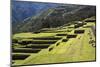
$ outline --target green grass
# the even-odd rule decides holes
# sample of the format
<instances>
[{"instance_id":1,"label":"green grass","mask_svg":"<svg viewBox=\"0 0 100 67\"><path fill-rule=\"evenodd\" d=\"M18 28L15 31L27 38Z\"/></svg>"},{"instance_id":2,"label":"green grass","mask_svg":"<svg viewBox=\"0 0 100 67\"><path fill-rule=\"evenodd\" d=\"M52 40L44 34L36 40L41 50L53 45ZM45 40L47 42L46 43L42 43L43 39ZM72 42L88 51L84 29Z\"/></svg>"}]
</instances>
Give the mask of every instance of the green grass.
<instances>
[{"instance_id":1,"label":"green grass","mask_svg":"<svg viewBox=\"0 0 100 67\"><path fill-rule=\"evenodd\" d=\"M69 62L84 61L91 61L95 60L95 48L91 46L88 42L89 39L87 38L90 36L87 35L88 29L86 30L87 32L86 33L82 35L77 35L79 36L77 38L73 39L69 40L66 44L66 42L60 43L60 45L59 46L54 48L53 50L49 52L47 50L43 51L46 52L48 53L43 53L43 52L42 50L40 54L35 57L33 57L33 59L31 55L30 58L24 61L23 64L37 64L52 63L56 63L65 62ZM78 39L78 38L79 37L82 36L81 39ZM36 60L33 60L34 59Z\"/></svg>"},{"instance_id":2,"label":"green grass","mask_svg":"<svg viewBox=\"0 0 100 67\"><path fill-rule=\"evenodd\" d=\"M30 33L22 33L16 34L12 37L15 39L22 39L18 41L33 41L33 40L34 39L31 39L29 38L38 37L36 38L41 37L58 37L60 36L54 36L57 34L74 34L74 30L85 30L85 33L81 34L75 34L78 36L75 38L71 38L67 40L69 41L65 42L62 42L63 38L64 39L66 39L66 36L61 37L62 39L58 40L34 40L34 41L40 41L44 42L53 41L57 41L57 42L49 46L48 48L44 49L43 49L39 52L34 54L34 53L32 54L31 52L31 55L27 58L24 60L15 60L16 62L12 65L31 64L38 64L53 63L69 62L85 61L92 61L96 60L95 51L96 48L94 47L90 44L89 45L90 38L91 36L93 40L95 40L95 36L94 36L92 31L91 28L82 28L84 27L76 28L68 28L67 27L67 26L63 28L67 28L65 29L62 29L62 28L58 30L55 31L64 31L66 32L49 33L40 33L36 34ZM87 23L87 26L92 26L96 24L93 23ZM20 44L19 47L17 43L16 46L13 48L22 47ZM71 30L70 32L65 31L65 30ZM49 50L50 48L54 48L50 51ZM59 43L59 45L58 46L55 44ZM73 25L70 25L70 27L73 27ZM88 34L90 31L91 35ZM30 46L33 44L28 45ZM54 31L54 29L51 30ZM44 45L46 45L45 43ZM20 54L19 52L18 54Z\"/></svg>"}]
</instances>

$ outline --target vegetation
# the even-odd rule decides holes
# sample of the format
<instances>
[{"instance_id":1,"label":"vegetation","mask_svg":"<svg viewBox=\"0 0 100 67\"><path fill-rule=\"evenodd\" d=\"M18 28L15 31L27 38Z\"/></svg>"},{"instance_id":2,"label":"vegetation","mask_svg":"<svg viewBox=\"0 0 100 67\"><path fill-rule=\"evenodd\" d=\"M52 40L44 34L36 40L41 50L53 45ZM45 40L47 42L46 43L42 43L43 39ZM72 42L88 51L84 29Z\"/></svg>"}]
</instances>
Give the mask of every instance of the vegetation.
<instances>
[{"instance_id":1,"label":"vegetation","mask_svg":"<svg viewBox=\"0 0 100 67\"><path fill-rule=\"evenodd\" d=\"M96 58L95 53L96 46L95 42L95 35L93 33L93 28L92 30L91 26L95 26L95 22L87 22L87 23L83 25L78 28L74 28L74 24L72 24L69 26L63 25L65 26L54 28L50 29L52 28L45 29L45 31L41 31L41 32L37 34L29 32L30 33L19 33L14 35L13 38L13 39L17 39L19 43L20 42L25 42L23 43L31 41L32 43L24 45L26 44L21 45L23 44L21 44L13 43L13 64L11 65L21 65L34 64L38 64L55 63L71 62L86 61L93 61L97 60L94 58ZM89 43L91 42L89 41L94 41L94 42ZM48 31L49 29L49 32L46 32L47 30ZM66 31L66 30L70 30L71 31ZM57 35L59 34L60 36ZM51 42L53 43L48 43ZM78 24L78 21L77 22ZM71 27L73 28L70 28ZM55 31L57 32L54 32ZM50 33L51 32L53 33ZM63 35L65 36L62 36Z\"/></svg>"},{"instance_id":2,"label":"vegetation","mask_svg":"<svg viewBox=\"0 0 100 67\"><path fill-rule=\"evenodd\" d=\"M63 6L59 6L54 8L47 9L46 11L41 12L37 15L30 17L27 18L23 21L18 24L13 25L13 33L17 33L30 32L36 32L38 29L38 31L43 28L53 28L61 26L65 24L69 24L74 22L72 21L80 21L85 20L83 19L93 16L97 15L95 13L96 7L94 6L89 6L75 5L68 5L70 6L66 5L65 6L61 7Z\"/></svg>"},{"instance_id":3,"label":"vegetation","mask_svg":"<svg viewBox=\"0 0 100 67\"><path fill-rule=\"evenodd\" d=\"M46 9L47 10L41 11L36 15L34 15L25 19L24 20L17 23L17 22L13 25L12 26L12 47L12 66L22 65L33 64L38 64L55 63L71 62L88 61L94 61L96 60L96 56L95 54L96 50L95 35L96 31L95 26L96 20L95 16L96 14L95 10L96 8L95 6L91 6L85 5L86 6L78 5L63 5L59 4L61 5L51 8L47 9L48 7L48 5ZM31 8L30 10L32 10Z\"/></svg>"}]
</instances>

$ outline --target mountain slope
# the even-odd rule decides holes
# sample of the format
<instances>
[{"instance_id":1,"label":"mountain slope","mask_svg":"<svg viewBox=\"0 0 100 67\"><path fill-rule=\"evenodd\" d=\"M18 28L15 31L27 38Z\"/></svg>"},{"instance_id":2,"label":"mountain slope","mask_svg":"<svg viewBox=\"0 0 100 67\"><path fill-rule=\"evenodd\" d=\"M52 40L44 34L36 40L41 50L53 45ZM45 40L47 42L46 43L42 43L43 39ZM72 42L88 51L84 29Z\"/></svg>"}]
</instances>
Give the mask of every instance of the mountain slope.
<instances>
[{"instance_id":1,"label":"mountain slope","mask_svg":"<svg viewBox=\"0 0 100 67\"><path fill-rule=\"evenodd\" d=\"M94 6L87 6L77 5L79 6L75 5L77 6L73 5L61 5L55 8L50 8L47 10L42 12L38 15L34 16L31 17L26 20L25 20L18 25L15 30L15 32L32 32L42 29L40 28L44 28L55 27L60 26L64 24L69 23L69 22L79 20L77 21L82 20L89 17L97 15L95 13L96 7Z\"/></svg>"},{"instance_id":2,"label":"mountain slope","mask_svg":"<svg viewBox=\"0 0 100 67\"><path fill-rule=\"evenodd\" d=\"M13 1L12 4L12 21L13 23L18 22L20 22L29 17L37 15L37 14L50 8L56 7L56 4L52 4L40 3L32 2L18 1Z\"/></svg>"}]
</instances>

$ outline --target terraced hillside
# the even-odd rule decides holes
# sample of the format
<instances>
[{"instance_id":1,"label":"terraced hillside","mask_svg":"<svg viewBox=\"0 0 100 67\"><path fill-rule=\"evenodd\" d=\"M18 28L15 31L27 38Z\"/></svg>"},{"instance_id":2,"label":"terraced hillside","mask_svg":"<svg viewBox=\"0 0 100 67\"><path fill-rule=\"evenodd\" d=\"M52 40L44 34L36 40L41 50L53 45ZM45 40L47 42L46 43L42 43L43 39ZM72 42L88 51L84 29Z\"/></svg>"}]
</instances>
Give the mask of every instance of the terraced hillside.
<instances>
[{"instance_id":1,"label":"terraced hillside","mask_svg":"<svg viewBox=\"0 0 100 67\"><path fill-rule=\"evenodd\" d=\"M40 30L35 32L21 33L13 35L12 48L12 66L19 65L37 64L54 63L60 63L69 62L86 61L94 61L96 60L95 51L96 47L95 38L95 23L96 23L95 19L88 18L82 21L75 21L75 23L67 24L64 25L59 27L53 28L44 28Z\"/></svg>"}]
</instances>

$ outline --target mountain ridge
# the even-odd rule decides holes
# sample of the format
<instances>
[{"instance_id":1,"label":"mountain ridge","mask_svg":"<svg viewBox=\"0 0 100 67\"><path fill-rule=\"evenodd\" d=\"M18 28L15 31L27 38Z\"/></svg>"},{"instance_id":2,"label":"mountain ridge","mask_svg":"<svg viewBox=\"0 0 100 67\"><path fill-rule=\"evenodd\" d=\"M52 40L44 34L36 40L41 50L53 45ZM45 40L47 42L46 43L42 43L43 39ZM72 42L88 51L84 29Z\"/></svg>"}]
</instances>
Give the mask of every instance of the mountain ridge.
<instances>
[{"instance_id":1,"label":"mountain ridge","mask_svg":"<svg viewBox=\"0 0 100 67\"><path fill-rule=\"evenodd\" d=\"M96 8L95 6L78 5L74 6L76 5L62 5L58 6L54 8L50 8L44 11L43 11L37 15L30 17L29 17L16 26L16 27L17 28L13 27L13 31L14 33L25 32L34 32L39 30L43 28L55 27L63 25L72 21L79 21L92 16L93 16L97 15L95 14Z\"/></svg>"}]
</instances>

